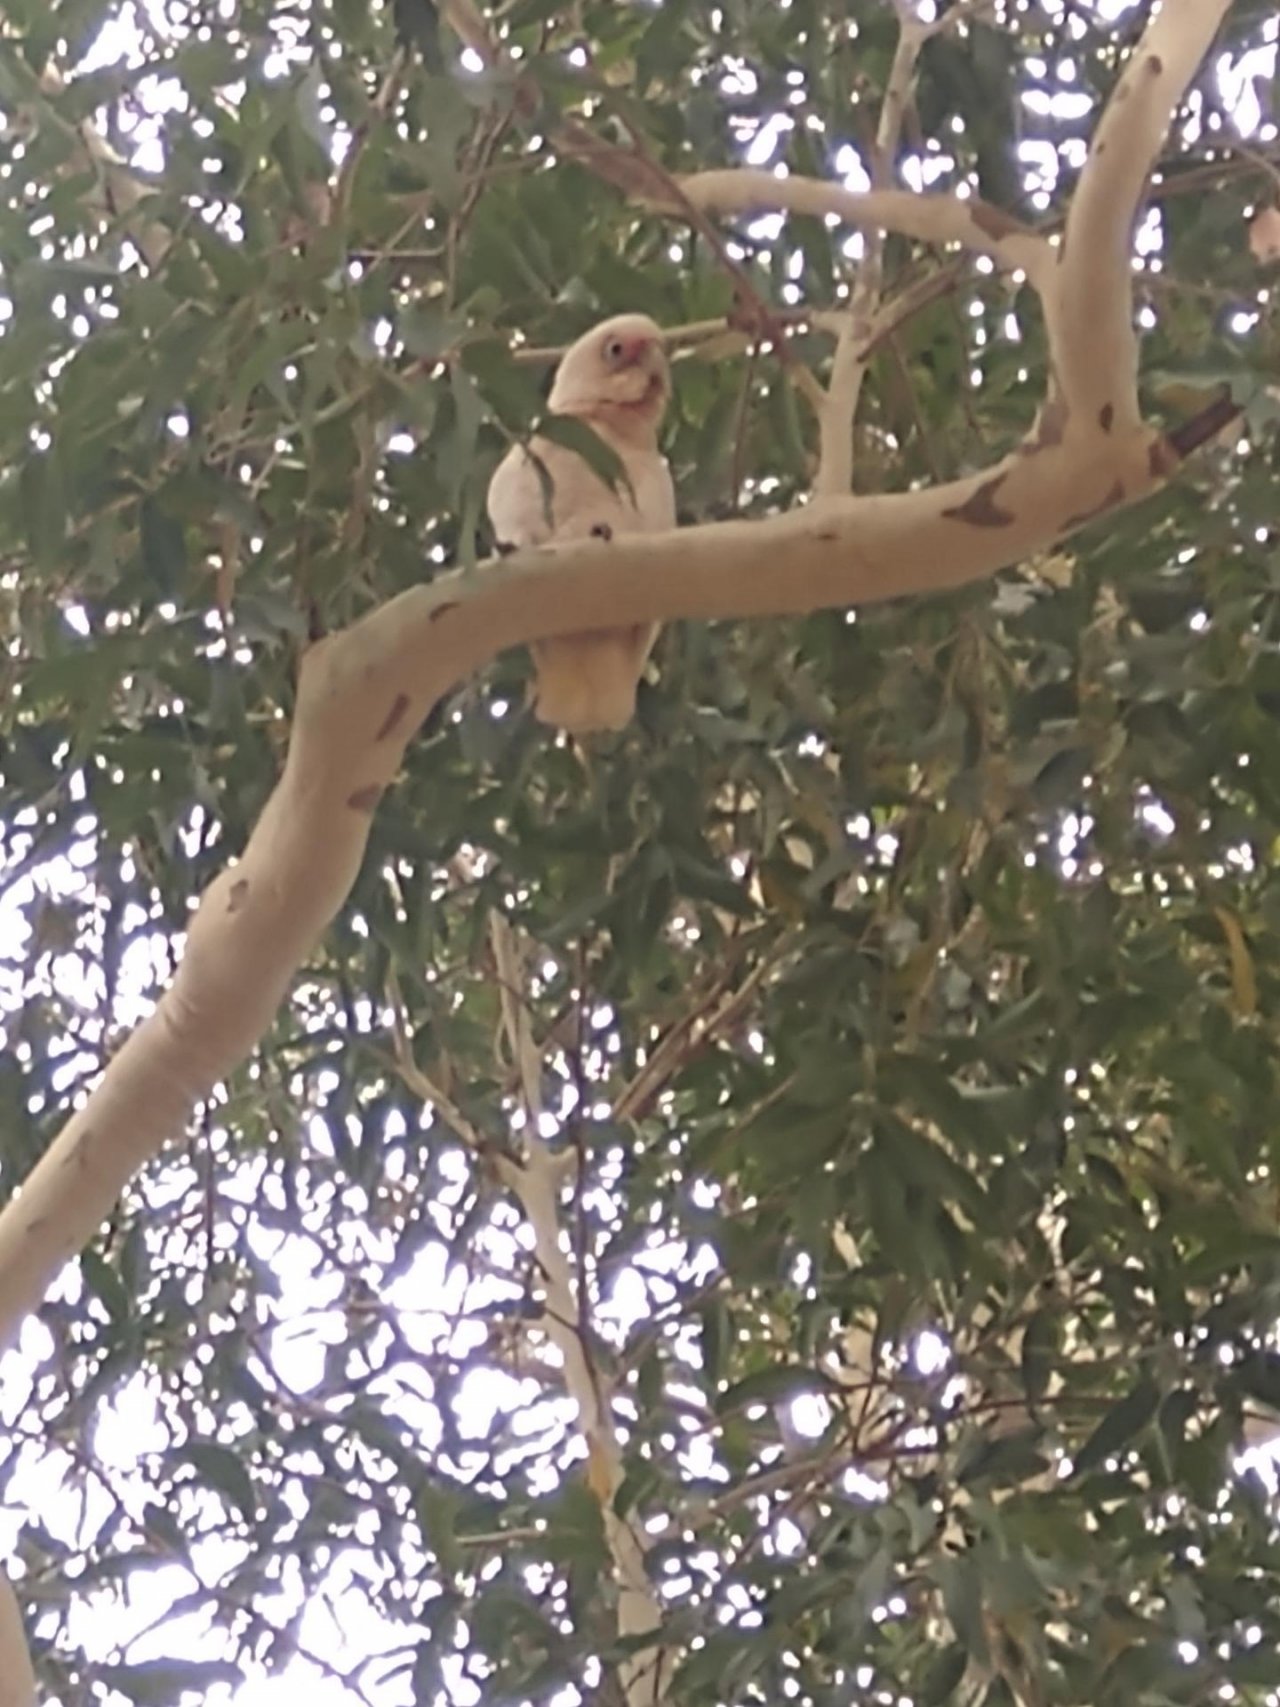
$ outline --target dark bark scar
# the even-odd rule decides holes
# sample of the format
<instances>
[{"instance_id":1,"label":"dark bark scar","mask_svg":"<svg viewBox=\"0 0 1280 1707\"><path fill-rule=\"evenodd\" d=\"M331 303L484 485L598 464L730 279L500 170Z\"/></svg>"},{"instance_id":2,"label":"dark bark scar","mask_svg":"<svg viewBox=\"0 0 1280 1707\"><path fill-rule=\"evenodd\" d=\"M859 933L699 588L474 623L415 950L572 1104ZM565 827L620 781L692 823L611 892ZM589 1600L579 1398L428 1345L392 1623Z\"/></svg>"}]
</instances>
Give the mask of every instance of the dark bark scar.
<instances>
[{"instance_id":1,"label":"dark bark scar","mask_svg":"<svg viewBox=\"0 0 1280 1707\"><path fill-rule=\"evenodd\" d=\"M1115 411L1113 405L1109 402L1102 407L1099 413L1099 424L1103 432L1109 434L1113 427Z\"/></svg>"},{"instance_id":2,"label":"dark bark scar","mask_svg":"<svg viewBox=\"0 0 1280 1707\"><path fill-rule=\"evenodd\" d=\"M1146 64L1146 68L1149 74L1158 76L1163 72L1164 68L1163 61L1158 55L1153 54L1148 57Z\"/></svg>"},{"instance_id":3,"label":"dark bark scar","mask_svg":"<svg viewBox=\"0 0 1280 1707\"><path fill-rule=\"evenodd\" d=\"M1008 478L1008 474L1001 474L983 484L961 505L943 511L944 518L957 520L976 527L1004 527L1012 524L1015 518L1011 512L1001 509L995 500L996 493Z\"/></svg>"},{"instance_id":4,"label":"dark bark scar","mask_svg":"<svg viewBox=\"0 0 1280 1707\"><path fill-rule=\"evenodd\" d=\"M433 624L458 607L458 601L445 601L431 612L428 620Z\"/></svg>"},{"instance_id":5,"label":"dark bark scar","mask_svg":"<svg viewBox=\"0 0 1280 1707\"><path fill-rule=\"evenodd\" d=\"M380 799L383 789L379 784L369 784L355 791L348 797L347 804L350 809L372 814Z\"/></svg>"},{"instance_id":6,"label":"dark bark scar","mask_svg":"<svg viewBox=\"0 0 1280 1707\"><path fill-rule=\"evenodd\" d=\"M403 719L409 707L410 702L408 694L400 693L395 698L383 722L379 728L376 737L377 742L384 740L390 735Z\"/></svg>"},{"instance_id":7,"label":"dark bark scar","mask_svg":"<svg viewBox=\"0 0 1280 1707\"><path fill-rule=\"evenodd\" d=\"M235 881L231 886L227 914L233 914L241 910L248 896L250 885L247 879L242 878Z\"/></svg>"},{"instance_id":8,"label":"dark bark scar","mask_svg":"<svg viewBox=\"0 0 1280 1707\"><path fill-rule=\"evenodd\" d=\"M608 542L613 540L613 530L610 524L602 522L594 525L590 531L592 537Z\"/></svg>"}]
</instances>

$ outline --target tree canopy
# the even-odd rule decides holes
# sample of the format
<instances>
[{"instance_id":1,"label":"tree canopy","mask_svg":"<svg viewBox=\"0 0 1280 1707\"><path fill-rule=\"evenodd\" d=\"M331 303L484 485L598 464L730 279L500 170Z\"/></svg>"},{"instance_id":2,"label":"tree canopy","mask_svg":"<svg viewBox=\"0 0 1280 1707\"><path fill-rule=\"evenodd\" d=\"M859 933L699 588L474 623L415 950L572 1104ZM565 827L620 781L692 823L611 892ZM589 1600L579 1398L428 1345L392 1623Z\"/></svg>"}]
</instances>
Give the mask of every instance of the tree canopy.
<instances>
[{"instance_id":1,"label":"tree canopy","mask_svg":"<svg viewBox=\"0 0 1280 1707\"><path fill-rule=\"evenodd\" d=\"M1275 296L1280 217L1273 2L853 1L444 1L10 0L0 31L0 1043L1 1540L26 1636L0 1599L0 1705L26 1707L25 1649L48 1702L403 1707L918 1703L918 1707L1162 1707L1211 1699L1274 1706L1280 1669L1280 1527L1260 1444L1279 1432L1280 597ZM482 517L489 474L539 421L555 355L598 318L631 309L669 329L675 388L666 437L683 527L609 566L607 545L502 569ZM610 612L671 617L626 732L573 743L530 715L523 640ZM168 1136L115 1198L102 1192L95 1138ZM431 690L411 707L397 670L438 618ZM147 1014L152 1080L103 1077ZM349 754L401 722L408 739L352 782ZM334 904L303 916L309 871Z\"/></svg>"}]
</instances>

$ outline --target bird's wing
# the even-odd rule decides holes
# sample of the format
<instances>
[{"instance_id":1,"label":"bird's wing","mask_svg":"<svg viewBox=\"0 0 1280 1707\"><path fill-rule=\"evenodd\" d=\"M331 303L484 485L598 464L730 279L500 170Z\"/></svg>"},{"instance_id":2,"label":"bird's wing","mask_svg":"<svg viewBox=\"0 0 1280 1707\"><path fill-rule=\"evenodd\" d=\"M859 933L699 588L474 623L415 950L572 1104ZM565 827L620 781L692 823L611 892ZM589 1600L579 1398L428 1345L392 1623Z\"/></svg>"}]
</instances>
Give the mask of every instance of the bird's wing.
<instances>
[{"instance_id":1,"label":"bird's wing","mask_svg":"<svg viewBox=\"0 0 1280 1707\"><path fill-rule=\"evenodd\" d=\"M636 509L639 520L639 532L663 531L676 527L676 498L670 467L665 458L656 449L639 455L634 453L625 460L636 497Z\"/></svg>"}]
</instances>

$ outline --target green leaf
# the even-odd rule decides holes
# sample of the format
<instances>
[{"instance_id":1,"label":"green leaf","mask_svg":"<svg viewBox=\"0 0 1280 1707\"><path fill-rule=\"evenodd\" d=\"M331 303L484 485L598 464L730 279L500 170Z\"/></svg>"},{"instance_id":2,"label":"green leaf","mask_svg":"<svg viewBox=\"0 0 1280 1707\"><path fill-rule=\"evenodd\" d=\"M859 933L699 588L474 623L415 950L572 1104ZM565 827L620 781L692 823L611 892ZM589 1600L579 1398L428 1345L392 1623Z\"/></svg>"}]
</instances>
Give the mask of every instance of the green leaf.
<instances>
[{"instance_id":1,"label":"green leaf","mask_svg":"<svg viewBox=\"0 0 1280 1707\"><path fill-rule=\"evenodd\" d=\"M938 1561L933 1573L942 1591L944 1609L959 1642L970 1657L984 1666L989 1660L988 1646L983 1619L983 1600L981 1574L973 1554L966 1553Z\"/></svg>"},{"instance_id":2,"label":"green leaf","mask_svg":"<svg viewBox=\"0 0 1280 1707\"><path fill-rule=\"evenodd\" d=\"M1043 1398L1058 1361L1062 1340L1060 1312L1052 1308L1044 1308L1035 1312L1024 1330L1020 1359L1023 1387L1030 1404L1034 1406Z\"/></svg>"},{"instance_id":3,"label":"green leaf","mask_svg":"<svg viewBox=\"0 0 1280 1707\"><path fill-rule=\"evenodd\" d=\"M19 500L28 548L36 562L44 567L56 567L60 562L66 538L68 518L68 497L61 455L55 445L45 450L30 452L22 462L18 476Z\"/></svg>"},{"instance_id":4,"label":"green leaf","mask_svg":"<svg viewBox=\"0 0 1280 1707\"><path fill-rule=\"evenodd\" d=\"M103 1684L121 1692L130 1700L145 1707L170 1707L192 1692L202 1696L216 1686L233 1685L243 1680L242 1671L228 1660L158 1660L136 1664L102 1664L96 1674Z\"/></svg>"},{"instance_id":5,"label":"green leaf","mask_svg":"<svg viewBox=\"0 0 1280 1707\"><path fill-rule=\"evenodd\" d=\"M1033 1426L995 1437L975 1436L957 1456L955 1470L957 1482L962 1486L989 1483L1000 1485L1016 1485L1044 1474L1049 1468L1049 1461L1040 1448L1044 1431Z\"/></svg>"},{"instance_id":6,"label":"green leaf","mask_svg":"<svg viewBox=\"0 0 1280 1707\"><path fill-rule=\"evenodd\" d=\"M104 1305L113 1324L118 1328L128 1322L132 1313L132 1301L115 1269L92 1247L88 1247L81 1253L80 1262L81 1272L87 1287Z\"/></svg>"},{"instance_id":7,"label":"green leaf","mask_svg":"<svg viewBox=\"0 0 1280 1707\"><path fill-rule=\"evenodd\" d=\"M1106 1413L1074 1457L1074 1469L1077 1476L1086 1474L1119 1452L1145 1428L1155 1413L1160 1398L1159 1389L1149 1376L1143 1375L1126 1396Z\"/></svg>"},{"instance_id":8,"label":"green leaf","mask_svg":"<svg viewBox=\"0 0 1280 1707\"><path fill-rule=\"evenodd\" d=\"M1280 1409L1280 1354L1266 1351L1255 1351L1246 1356L1233 1371L1233 1382L1247 1396L1276 1409Z\"/></svg>"},{"instance_id":9,"label":"green leaf","mask_svg":"<svg viewBox=\"0 0 1280 1707\"><path fill-rule=\"evenodd\" d=\"M715 1397L715 1408L718 1415L727 1416L754 1406L783 1404L805 1395L834 1391L834 1383L820 1371L796 1366L777 1366L756 1371L740 1380Z\"/></svg>"},{"instance_id":10,"label":"green leaf","mask_svg":"<svg viewBox=\"0 0 1280 1707\"><path fill-rule=\"evenodd\" d=\"M967 1669L969 1658L968 1650L962 1644L953 1644L937 1655L925 1674L917 1697L923 1707L940 1707L952 1698Z\"/></svg>"},{"instance_id":11,"label":"green leaf","mask_svg":"<svg viewBox=\"0 0 1280 1707\"><path fill-rule=\"evenodd\" d=\"M187 566L187 555L184 529L157 500L149 498L143 500L139 510L140 541L143 566L157 593L167 594L176 591Z\"/></svg>"},{"instance_id":12,"label":"green leaf","mask_svg":"<svg viewBox=\"0 0 1280 1707\"><path fill-rule=\"evenodd\" d=\"M192 1441L183 1450L183 1454L197 1471L202 1480L222 1494L249 1524L254 1522L258 1502L253 1485L242 1458L229 1448L212 1441Z\"/></svg>"},{"instance_id":13,"label":"green leaf","mask_svg":"<svg viewBox=\"0 0 1280 1707\"><path fill-rule=\"evenodd\" d=\"M537 434L578 454L607 486L635 503L635 494L622 460L610 444L600 436L588 422L575 416L560 414L546 414L537 421Z\"/></svg>"}]
</instances>

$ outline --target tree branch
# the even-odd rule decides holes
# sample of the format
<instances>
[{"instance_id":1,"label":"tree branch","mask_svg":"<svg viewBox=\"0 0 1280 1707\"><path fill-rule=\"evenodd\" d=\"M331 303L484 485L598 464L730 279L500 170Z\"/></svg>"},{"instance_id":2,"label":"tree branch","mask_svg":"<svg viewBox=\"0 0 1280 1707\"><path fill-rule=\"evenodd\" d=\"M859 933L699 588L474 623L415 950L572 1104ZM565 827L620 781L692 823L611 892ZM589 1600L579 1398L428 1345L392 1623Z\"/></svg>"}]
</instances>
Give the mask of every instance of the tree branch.
<instances>
[{"instance_id":1,"label":"tree branch","mask_svg":"<svg viewBox=\"0 0 1280 1707\"><path fill-rule=\"evenodd\" d=\"M849 491L853 476L853 428L871 353L870 338L883 287L885 234L883 227L867 232L863 257L858 267L847 317L837 342L826 401L819 415L819 463L814 483L814 497L831 497ZM873 189L879 193L889 192L905 113L918 59L929 29L901 13L898 40L882 102L870 164Z\"/></svg>"},{"instance_id":2,"label":"tree branch","mask_svg":"<svg viewBox=\"0 0 1280 1707\"><path fill-rule=\"evenodd\" d=\"M1137 380L1138 357L1132 306L1132 234L1139 204L1175 113L1230 6L1231 0L1164 0L1134 50L1101 116L1068 213L1054 285L1046 308L1052 365L1069 418L1083 413L1091 419L1110 409L1113 426L1128 431L1138 423Z\"/></svg>"},{"instance_id":3,"label":"tree branch","mask_svg":"<svg viewBox=\"0 0 1280 1707\"><path fill-rule=\"evenodd\" d=\"M610 1382L591 1357L582 1329L587 1302L573 1276L562 1241L559 1194L564 1169L539 1132L536 1120L541 1109L541 1057L529 1024L522 957L508 919L496 911L490 915L490 936L499 978L504 1028L524 1086L526 1126L522 1134L523 1160L504 1167L503 1176L520 1203L531 1228L545 1289L544 1319L547 1335L561 1356L569 1394L577 1406L579 1427L587 1448L587 1481L598 1503L618 1590L618 1634L623 1640L652 1636L661 1628L661 1609L648 1578L643 1546L630 1521L616 1512L616 1499L624 1479L623 1461L612 1414ZM663 1698L661 1654L656 1642L628 1654L618 1668L628 1707L657 1707Z\"/></svg>"},{"instance_id":4,"label":"tree branch","mask_svg":"<svg viewBox=\"0 0 1280 1707\"><path fill-rule=\"evenodd\" d=\"M408 742L428 712L447 692L504 649L572 631L660 621L795 614L962 586L1045 549L1086 520L1155 491L1178 461L1158 432L1080 433L1067 446L1043 428L1041 439L986 471L932 490L836 499L773 517L534 549L406 591L347 630L318 642L303 659L293 735L283 774L239 860L216 878L194 914L175 981L156 1009L115 1054L90 1098L73 1116L0 1216L0 1342L10 1337L62 1265L83 1246L134 1171L185 1123L194 1105L247 1055L271 1022L295 972L343 902L357 873L376 806L398 771Z\"/></svg>"},{"instance_id":5,"label":"tree branch","mask_svg":"<svg viewBox=\"0 0 1280 1707\"><path fill-rule=\"evenodd\" d=\"M957 244L969 251L987 256L1003 270L1023 270L1036 288L1041 288L1051 275L1054 256L1048 243L1034 230L982 199L894 189L849 190L823 180L794 175L782 176L757 168L728 168L691 174L677 180L689 201L707 213L748 214L779 210L819 217L834 216L858 228L884 229L933 245ZM654 211L677 213L679 208L647 191L634 199Z\"/></svg>"}]
</instances>

